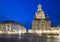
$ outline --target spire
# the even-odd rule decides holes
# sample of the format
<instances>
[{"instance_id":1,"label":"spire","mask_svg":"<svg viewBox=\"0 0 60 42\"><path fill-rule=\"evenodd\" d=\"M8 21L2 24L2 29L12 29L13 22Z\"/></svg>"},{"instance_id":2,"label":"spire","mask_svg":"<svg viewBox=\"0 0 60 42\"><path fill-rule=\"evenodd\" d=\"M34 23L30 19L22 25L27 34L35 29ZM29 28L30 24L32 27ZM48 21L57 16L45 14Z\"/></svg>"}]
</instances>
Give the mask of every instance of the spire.
<instances>
[{"instance_id":1,"label":"spire","mask_svg":"<svg viewBox=\"0 0 60 42\"><path fill-rule=\"evenodd\" d=\"M41 10L42 10L40 3L38 6L38 11Z\"/></svg>"}]
</instances>

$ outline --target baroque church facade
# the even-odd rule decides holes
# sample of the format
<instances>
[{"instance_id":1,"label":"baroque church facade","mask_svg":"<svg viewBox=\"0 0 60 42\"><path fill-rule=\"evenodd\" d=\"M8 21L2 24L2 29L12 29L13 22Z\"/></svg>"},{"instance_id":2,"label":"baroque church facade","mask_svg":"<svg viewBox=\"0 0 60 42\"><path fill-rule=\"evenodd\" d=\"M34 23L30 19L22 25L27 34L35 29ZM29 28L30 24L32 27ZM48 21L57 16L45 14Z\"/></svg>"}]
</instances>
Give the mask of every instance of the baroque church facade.
<instances>
[{"instance_id":1,"label":"baroque church facade","mask_svg":"<svg viewBox=\"0 0 60 42\"><path fill-rule=\"evenodd\" d=\"M60 26L55 27L51 27L51 22L47 13L45 16L43 9L42 11L42 7L39 3L37 11L34 16L34 18L32 22L32 29L29 29L29 32L32 33L38 33L39 31L39 34L42 30L42 32L45 31L54 31L55 29L55 33L57 29L58 30L60 31L60 28L59 30Z\"/></svg>"},{"instance_id":2,"label":"baroque church facade","mask_svg":"<svg viewBox=\"0 0 60 42\"><path fill-rule=\"evenodd\" d=\"M44 12L42 9L41 5L39 3L38 8L38 9L36 13L35 12L34 20L32 22L32 30L48 30L50 26L50 22L48 14L47 13L45 17Z\"/></svg>"}]
</instances>

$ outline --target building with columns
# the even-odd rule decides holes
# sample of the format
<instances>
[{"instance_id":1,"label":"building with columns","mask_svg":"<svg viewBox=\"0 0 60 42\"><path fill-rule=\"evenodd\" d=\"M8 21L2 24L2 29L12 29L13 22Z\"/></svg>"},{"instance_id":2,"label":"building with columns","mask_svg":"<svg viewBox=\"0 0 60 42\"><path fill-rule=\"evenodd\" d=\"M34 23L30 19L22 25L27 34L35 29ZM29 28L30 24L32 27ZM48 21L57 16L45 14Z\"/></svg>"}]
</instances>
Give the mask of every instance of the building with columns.
<instances>
[{"instance_id":1,"label":"building with columns","mask_svg":"<svg viewBox=\"0 0 60 42\"><path fill-rule=\"evenodd\" d=\"M43 10L42 9L41 5L39 3L38 8L38 9L36 13L35 12L34 20L32 22L32 29L35 30L45 30L49 29L50 25L50 22L48 14L46 14L46 17Z\"/></svg>"},{"instance_id":2,"label":"building with columns","mask_svg":"<svg viewBox=\"0 0 60 42\"><path fill-rule=\"evenodd\" d=\"M47 13L45 16L43 9L42 11L42 7L39 3L38 8L34 16L34 18L32 22L32 29L29 30L29 32L34 33L38 33L48 31L58 30L60 27L51 27L51 22Z\"/></svg>"},{"instance_id":3,"label":"building with columns","mask_svg":"<svg viewBox=\"0 0 60 42\"><path fill-rule=\"evenodd\" d=\"M15 21L2 21L4 22L0 22L0 31L7 33L11 32L12 33L25 33L26 31L25 27L21 24Z\"/></svg>"}]
</instances>

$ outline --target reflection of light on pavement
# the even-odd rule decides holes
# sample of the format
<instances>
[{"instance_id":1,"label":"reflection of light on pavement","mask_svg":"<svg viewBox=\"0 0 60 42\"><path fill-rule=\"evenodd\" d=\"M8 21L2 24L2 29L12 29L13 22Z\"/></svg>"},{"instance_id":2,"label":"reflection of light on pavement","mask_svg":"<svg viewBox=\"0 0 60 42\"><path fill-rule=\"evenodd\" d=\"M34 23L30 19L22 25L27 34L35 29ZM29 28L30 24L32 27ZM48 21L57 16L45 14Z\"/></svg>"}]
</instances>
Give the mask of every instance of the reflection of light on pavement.
<instances>
[{"instance_id":1,"label":"reflection of light on pavement","mask_svg":"<svg viewBox=\"0 0 60 42\"><path fill-rule=\"evenodd\" d=\"M57 35L57 41L55 42L60 42L60 33L58 37Z\"/></svg>"},{"instance_id":2,"label":"reflection of light on pavement","mask_svg":"<svg viewBox=\"0 0 60 42\"><path fill-rule=\"evenodd\" d=\"M21 31L19 31L19 35L18 37L20 40L21 36Z\"/></svg>"},{"instance_id":3,"label":"reflection of light on pavement","mask_svg":"<svg viewBox=\"0 0 60 42\"><path fill-rule=\"evenodd\" d=\"M19 34L21 34L21 31L19 31Z\"/></svg>"},{"instance_id":4,"label":"reflection of light on pavement","mask_svg":"<svg viewBox=\"0 0 60 42\"><path fill-rule=\"evenodd\" d=\"M3 32L1 31L0 31L1 34Z\"/></svg>"},{"instance_id":5,"label":"reflection of light on pavement","mask_svg":"<svg viewBox=\"0 0 60 42\"><path fill-rule=\"evenodd\" d=\"M7 31L8 34L11 32Z\"/></svg>"},{"instance_id":6,"label":"reflection of light on pavement","mask_svg":"<svg viewBox=\"0 0 60 42\"><path fill-rule=\"evenodd\" d=\"M47 39L47 42L50 42L51 40L52 39Z\"/></svg>"},{"instance_id":7,"label":"reflection of light on pavement","mask_svg":"<svg viewBox=\"0 0 60 42\"><path fill-rule=\"evenodd\" d=\"M60 40L60 35L59 33L58 40Z\"/></svg>"}]
</instances>

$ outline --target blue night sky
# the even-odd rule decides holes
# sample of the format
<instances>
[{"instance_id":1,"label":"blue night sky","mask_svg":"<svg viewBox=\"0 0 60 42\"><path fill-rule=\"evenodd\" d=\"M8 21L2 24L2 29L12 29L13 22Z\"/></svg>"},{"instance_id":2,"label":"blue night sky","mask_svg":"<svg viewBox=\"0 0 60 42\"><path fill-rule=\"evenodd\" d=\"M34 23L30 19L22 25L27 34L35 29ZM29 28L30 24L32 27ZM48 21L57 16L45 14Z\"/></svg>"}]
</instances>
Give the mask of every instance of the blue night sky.
<instances>
[{"instance_id":1,"label":"blue night sky","mask_svg":"<svg viewBox=\"0 0 60 42\"><path fill-rule=\"evenodd\" d=\"M32 24L32 20L34 19L34 15L36 14L33 14L37 11L37 7L39 3L42 5L42 8L45 14L48 13L49 16L51 21L51 25L56 25L60 24L60 0L0 0L0 21L11 20L16 21L22 24L27 28L31 28Z\"/></svg>"}]
</instances>

